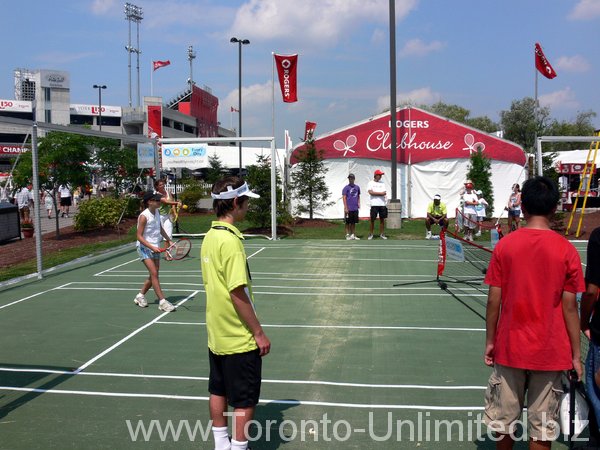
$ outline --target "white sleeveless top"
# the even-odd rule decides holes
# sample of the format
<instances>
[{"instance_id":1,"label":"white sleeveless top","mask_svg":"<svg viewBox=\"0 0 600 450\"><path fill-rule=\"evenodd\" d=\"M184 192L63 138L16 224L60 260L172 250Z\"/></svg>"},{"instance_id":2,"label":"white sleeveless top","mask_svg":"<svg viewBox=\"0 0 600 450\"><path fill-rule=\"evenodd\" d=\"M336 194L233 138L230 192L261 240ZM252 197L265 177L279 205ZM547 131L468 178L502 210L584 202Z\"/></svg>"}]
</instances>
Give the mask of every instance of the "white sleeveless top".
<instances>
[{"instance_id":1,"label":"white sleeveless top","mask_svg":"<svg viewBox=\"0 0 600 450\"><path fill-rule=\"evenodd\" d=\"M154 215L148 210L150 209L146 209L139 215L146 217L146 221L147 220L143 235L146 240L151 244L158 247L162 240L160 214L157 208ZM137 246L139 247L141 243L137 241ZM139 217L138 219L138 228L139 226Z\"/></svg>"}]
</instances>

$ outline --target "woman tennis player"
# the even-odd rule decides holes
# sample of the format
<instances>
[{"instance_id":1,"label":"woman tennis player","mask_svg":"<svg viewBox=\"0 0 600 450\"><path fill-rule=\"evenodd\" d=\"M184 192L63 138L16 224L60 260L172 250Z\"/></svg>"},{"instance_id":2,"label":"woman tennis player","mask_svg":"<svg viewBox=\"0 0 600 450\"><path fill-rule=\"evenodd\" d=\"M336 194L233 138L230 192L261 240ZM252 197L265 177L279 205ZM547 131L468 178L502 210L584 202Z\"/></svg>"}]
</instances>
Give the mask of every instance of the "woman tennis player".
<instances>
[{"instance_id":1,"label":"woman tennis player","mask_svg":"<svg viewBox=\"0 0 600 450\"><path fill-rule=\"evenodd\" d=\"M159 271L161 254L161 250L159 246L163 237L167 242L167 246L171 245L170 239L161 224L159 209L162 196L150 191L145 193L143 198L146 209L139 215L137 226L137 249L140 259L144 264L149 272L149 276L145 281L140 291L134 299L134 303L143 308L149 306L145 295L152 286L159 300L159 310L166 312L174 311L175 307L165 298L160 285L159 278Z\"/></svg>"}]
</instances>

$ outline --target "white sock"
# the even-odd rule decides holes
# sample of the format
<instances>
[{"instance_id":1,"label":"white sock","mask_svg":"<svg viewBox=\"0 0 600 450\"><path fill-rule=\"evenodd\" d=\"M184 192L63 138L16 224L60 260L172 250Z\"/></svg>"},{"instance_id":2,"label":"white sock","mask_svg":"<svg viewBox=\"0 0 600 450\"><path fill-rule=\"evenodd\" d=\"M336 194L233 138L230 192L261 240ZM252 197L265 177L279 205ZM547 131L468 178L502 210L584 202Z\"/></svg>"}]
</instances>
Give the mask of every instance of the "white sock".
<instances>
[{"instance_id":1,"label":"white sock","mask_svg":"<svg viewBox=\"0 0 600 450\"><path fill-rule=\"evenodd\" d=\"M212 427L212 430L215 443L215 450L229 450L231 447L228 434L228 427Z\"/></svg>"},{"instance_id":2,"label":"white sock","mask_svg":"<svg viewBox=\"0 0 600 450\"><path fill-rule=\"evenodd\" d=\"M248 446L248 441L243 441L243 442L232 439L231 442L231 450L247 450Z\"/></svg>"}]
</instances>

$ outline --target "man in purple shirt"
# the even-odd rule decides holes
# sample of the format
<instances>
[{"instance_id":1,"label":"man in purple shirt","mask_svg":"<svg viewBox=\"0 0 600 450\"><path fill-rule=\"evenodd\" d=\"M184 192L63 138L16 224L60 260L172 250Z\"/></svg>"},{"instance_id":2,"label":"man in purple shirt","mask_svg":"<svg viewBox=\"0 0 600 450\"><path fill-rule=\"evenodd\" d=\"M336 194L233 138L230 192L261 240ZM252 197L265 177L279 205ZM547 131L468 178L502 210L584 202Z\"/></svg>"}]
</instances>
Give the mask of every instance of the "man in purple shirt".
<instances>
[{"instance_id":1,"label":"man in purple shirt","mask_svg":"<svg viewBox=\"0 0 600 450\"><path fill-rule=\"evenodd\" d=\"M360 206L360 187L354 184L355 179L355 175L351 173L348 177L349 182L350 183L343 188L342 195L344 205L344 209L346 228L346 240L361 240L355 234L355 226L358 221L358 213Z\"/></svg>"}]
</instances>

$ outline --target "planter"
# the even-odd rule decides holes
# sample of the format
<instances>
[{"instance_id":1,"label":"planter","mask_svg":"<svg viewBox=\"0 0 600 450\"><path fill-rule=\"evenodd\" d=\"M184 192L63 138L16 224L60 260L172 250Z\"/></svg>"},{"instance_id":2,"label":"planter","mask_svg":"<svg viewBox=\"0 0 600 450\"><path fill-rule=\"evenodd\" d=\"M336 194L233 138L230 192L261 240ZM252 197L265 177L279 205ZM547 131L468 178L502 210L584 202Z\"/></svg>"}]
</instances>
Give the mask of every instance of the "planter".
<instances>
[{"instance_id":1,"label":"planter","mask_svg":"<svg viewBox=\"0 0 600 450\"><path fill-rule=\"evenodd\" d=\"M21 230L25 238L29 238L33 237L34 231L34 229L32 228L22 228Z\"/></svg>"}]
</instances>

